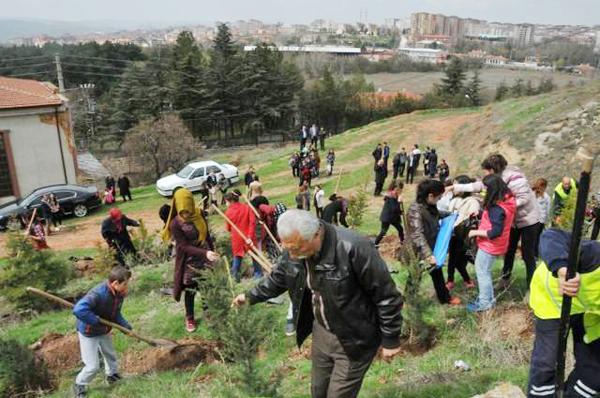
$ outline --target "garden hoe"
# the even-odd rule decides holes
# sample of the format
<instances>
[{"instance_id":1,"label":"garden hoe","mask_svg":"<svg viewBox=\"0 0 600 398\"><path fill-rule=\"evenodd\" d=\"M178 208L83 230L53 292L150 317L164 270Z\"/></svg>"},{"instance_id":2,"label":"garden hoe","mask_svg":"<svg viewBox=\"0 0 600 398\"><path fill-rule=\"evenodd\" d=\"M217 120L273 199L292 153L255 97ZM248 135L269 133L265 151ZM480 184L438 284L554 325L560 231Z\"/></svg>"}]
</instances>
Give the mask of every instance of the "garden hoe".
<instances>
[{"instance_id":1,"label":"garden hoe","mask_svg":"<svg viewBox=\"0 0 600 398\"><path fill-rule=\"evenodd\" d=\"M99 318L100 323L107 326L117 329L128 336L147 343L153 347L165 348L171 350L179 346L178 342L166 339L153 339L142 336L118 324ZM25 289L30 293L43 297L69 308L73 308L74 304L68 301L36 288L28 287Z\"/></svg>"}]
</instances>

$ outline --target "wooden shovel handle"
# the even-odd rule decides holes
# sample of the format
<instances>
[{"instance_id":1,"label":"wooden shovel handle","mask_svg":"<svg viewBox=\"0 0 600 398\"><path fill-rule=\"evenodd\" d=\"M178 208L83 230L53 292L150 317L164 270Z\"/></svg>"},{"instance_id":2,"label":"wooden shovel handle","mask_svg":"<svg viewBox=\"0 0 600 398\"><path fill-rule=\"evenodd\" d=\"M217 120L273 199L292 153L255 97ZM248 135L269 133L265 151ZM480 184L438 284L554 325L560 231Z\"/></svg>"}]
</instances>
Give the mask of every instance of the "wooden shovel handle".
<instances>
[{"instance_id":1,"label":"wooden shovel handle","mask_svg":"<svg viewBox=\"0 0 600 398\"><path fill-rule=\"evenodd\" d=\"M118 324L109 321L99 317L99 322L104 325L114 328L129 336L145 342L153 346L159 345L155 340L142 336ZM73 308L74 304L68 301L56 296L36 288L28 287L25 289L29 292L48 299L55 302L60 304L69 308Z\"/></svg>"}]
</instances>

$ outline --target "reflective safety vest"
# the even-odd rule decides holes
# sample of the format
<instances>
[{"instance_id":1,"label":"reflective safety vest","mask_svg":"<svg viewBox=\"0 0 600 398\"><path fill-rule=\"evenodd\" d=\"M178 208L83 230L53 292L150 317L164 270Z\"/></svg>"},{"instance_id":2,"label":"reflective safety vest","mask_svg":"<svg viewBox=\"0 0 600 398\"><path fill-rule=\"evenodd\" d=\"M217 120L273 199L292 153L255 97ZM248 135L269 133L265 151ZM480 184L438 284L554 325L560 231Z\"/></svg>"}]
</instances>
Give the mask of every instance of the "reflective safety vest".
<instances>
[{"instance_id":1,"label":"reflective safety vest","mask_svg":"<svg viewBox=\"0 0 600 398\"><path fill-rule=\"evenodd\" d=\"M563 187L562 182L557 185L555 189L555 194L559 196L561 200L565 201L567 197L572 194L576 196L578 191L577 184L575 180L571 178L571 188L568 194L565 192Z\"/></svg>"},{"instance_id":2,"label":"reflective safety vest","mask_svg":"<svg viewBox=\"0 0 600 398\"><path fill-rule=\"evenodd\" d=\"M600 337L600 266L593 271L588 273L580 274L581 282L579 291L577 296L572 298L571 315L584 313L584 325L585 331L584 342L589 344ZM536 316L541 319L559 319L561 315L562 297L559 293L559 289L558 278L553 275L544 262L542 262L538 265L531 282L529 303Z\"/></svg>"}]
</instances>

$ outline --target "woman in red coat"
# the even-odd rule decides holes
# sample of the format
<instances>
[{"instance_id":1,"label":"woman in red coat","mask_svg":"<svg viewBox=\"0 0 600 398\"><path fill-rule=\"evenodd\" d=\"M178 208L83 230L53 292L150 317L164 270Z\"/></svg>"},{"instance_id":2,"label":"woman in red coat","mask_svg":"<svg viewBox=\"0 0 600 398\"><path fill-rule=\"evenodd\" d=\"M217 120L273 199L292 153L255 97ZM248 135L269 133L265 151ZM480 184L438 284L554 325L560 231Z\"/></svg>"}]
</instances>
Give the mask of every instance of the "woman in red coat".
<instances>
[{"instance_id":1,"label":"woman in red coat","mask_svg":"<svg viewBox=\"0 0 600 398\"><path fill-rule=\"evenodd\" d=\"M214 246L210 236L207 223L202 213L196 206L192 193L184 188L180 188L174 194L167 222L161 236L165 242L175 241L176 259L175 266L173 295L176 301L180 301L183 291L186 316L186 331L191 332L195 331L197 326L194 316L194 302L197 285L198 272L208 266L214 261L218 260L218 256L214 251Z\"/></svg>"},{"instance_id":2,"label":"woman in red coat","mask_svg":"<svg viewBox=\"0 0 600 398\"><path fill-rule=\"evenodd\" d=\"M243 258L250 249L251 244L256 245L256 218L251 208L247 205L239 202L241 194L237 189L232 192L229 192L225 197L227 208L225 214L239 229L248 239L248 242L234 229L227 223L225 228L231 233L231 242L233 258L231 272L236 281L240 282L240 270ZM262 277L262 270L259 264L253 258L254 278L258 278Z\"/></svg>"}]
</instances>

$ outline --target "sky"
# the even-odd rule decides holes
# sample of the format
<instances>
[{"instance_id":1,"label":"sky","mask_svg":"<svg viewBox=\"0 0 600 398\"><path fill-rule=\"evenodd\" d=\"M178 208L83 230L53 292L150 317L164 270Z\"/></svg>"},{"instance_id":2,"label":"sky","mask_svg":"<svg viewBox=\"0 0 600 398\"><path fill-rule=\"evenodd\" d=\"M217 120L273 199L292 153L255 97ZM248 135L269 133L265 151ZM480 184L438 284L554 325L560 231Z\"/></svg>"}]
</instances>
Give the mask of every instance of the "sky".
<instances>
[{"instance_id":1,"label":"sky","mask_svg":"<svg viewBox=\"0 0 600 398\"><path fill-rule=\"evenodd\" d=\"M317 18L342 22L357 22L366 13L368 22L382 23L386 18L408 18L412 12L424 11L504 22L529 22L534 23L600 25L600 0L325 0L180 0L2 0L0 18L27 18L69 21L122 21L146 23L212 23L216 21L230 22L240 19L258 19L264 22L308 23Z\"/></svg>"}]
</instances>

